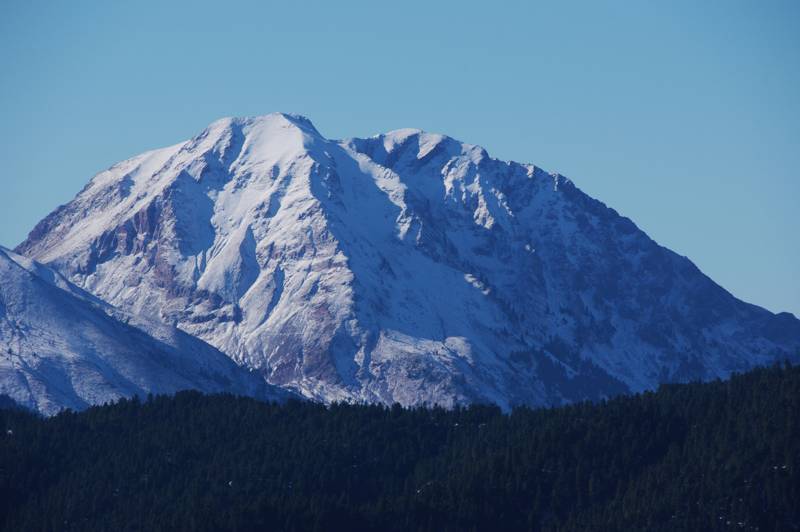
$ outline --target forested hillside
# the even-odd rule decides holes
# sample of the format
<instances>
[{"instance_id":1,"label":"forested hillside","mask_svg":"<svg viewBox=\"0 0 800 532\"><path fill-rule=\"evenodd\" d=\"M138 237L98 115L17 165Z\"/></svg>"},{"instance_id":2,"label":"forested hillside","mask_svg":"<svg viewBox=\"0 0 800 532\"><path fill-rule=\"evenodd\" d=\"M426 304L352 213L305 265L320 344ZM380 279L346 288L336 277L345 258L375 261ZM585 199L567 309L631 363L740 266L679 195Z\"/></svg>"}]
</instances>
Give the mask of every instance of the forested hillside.
<instances>
[{"instance_id":1,"label":"forested hillside","mask_svg":"<svg viewBox=\"0 0 800 532\"><path fill-rule=\"evenodd\" d=\"M757 370L724 382L663 386L655 393L546 410L518 409L507 415L494 407L475 406L457 410L316 404L298 401L280 405L225 395L205 396L191 391L145 401L133 400L45 419L21 410L0 410L0 529L9 530L363 530L797 530L800 523L800 367L779 367Z\"/></svg>"}]
</instances>

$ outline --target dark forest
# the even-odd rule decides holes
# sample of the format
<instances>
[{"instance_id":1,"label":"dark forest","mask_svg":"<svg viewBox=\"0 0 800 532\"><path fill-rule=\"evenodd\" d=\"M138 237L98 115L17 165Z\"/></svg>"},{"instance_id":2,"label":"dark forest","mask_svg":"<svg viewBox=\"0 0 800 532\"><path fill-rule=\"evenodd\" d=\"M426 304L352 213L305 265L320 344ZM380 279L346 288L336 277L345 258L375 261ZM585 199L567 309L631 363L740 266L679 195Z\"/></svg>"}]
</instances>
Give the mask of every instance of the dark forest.
<instances>
[{"instance_id":1,"label":"dark forest","mask_svg":"<svg viewBox=\"0 0 800 532\"><path fill-rule=\"evenodd\" d=\"M272 405L229 395L205 396L196 392L129 400L45 419L4 403L0 415L0 525L3 530L436 530L797 530L800 525L800 371L799 367L777 366L713 382L663 386L655 392L550 409L519 408L507 414L492 406L473 406L453 410L337 404L328 406L298 401Z\"/></svg>"}]
</instances>

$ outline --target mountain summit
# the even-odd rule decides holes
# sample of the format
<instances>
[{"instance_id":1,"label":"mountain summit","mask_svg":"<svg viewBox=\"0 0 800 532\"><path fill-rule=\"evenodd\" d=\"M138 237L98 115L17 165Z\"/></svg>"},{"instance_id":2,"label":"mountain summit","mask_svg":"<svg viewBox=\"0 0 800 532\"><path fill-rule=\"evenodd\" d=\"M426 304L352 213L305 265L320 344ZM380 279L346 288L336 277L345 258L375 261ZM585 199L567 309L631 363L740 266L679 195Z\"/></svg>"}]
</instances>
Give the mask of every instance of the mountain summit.
<instances>
[{"instance_id":1,"label":"mountain summit","mask_svg":"<svg viewBox=\"0 0 800 532\"><path fill-rule=\"evenodd\" d=\"M698 270L690 261L658 245L626 218L580 191L570 180L534 166L492 159L483 148L409 128L363 139L327 140L306 118L284 114L218 120L191 140L126 160L96 175L75 199L42 220L16 251L56 268L77 285L123 310L172 324L218 348L240 364L258 371L269 381L315 399L441 404L490 401L504 406L553 404L652 388L663 382L715 378L783 358L800 359L800 321L788 314L777 315L736 299Z\"/></svg>"}]
</instances>

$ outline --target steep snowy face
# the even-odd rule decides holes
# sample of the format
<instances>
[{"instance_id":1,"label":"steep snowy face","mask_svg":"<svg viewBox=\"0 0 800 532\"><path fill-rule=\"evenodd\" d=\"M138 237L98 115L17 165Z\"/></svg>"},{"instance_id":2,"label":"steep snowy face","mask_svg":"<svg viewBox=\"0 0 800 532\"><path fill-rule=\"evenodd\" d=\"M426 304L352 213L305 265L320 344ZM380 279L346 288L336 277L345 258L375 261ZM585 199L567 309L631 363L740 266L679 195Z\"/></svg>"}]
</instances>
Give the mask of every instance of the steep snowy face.
<instances>
[{"instance_id":1,"label":"steep snowy face","mask_svg":"<svg viewBox=\"0 0 800 532\"><path fill-rule=\"evenodd\" d=\"M201 341L171 327L128 315L111 307L73 285L57 273L0 247L0 395L6 394L21 405L49 415L65 408L79 409L134 395L173 393L185 389L196 389L206 392L227 392L264 399L282 399L286 394L267 385L263 379L236 365L222 353Z\"/></svg>"},{"instance_id":2,"label":"steep snowy face","mask_svg":"<svg viewBox=\"0 0 800 532\"><path fill-rule=\"evenodd\" d=\"M568 180L535 167L492 159L482 148L409 128L366 139L326 140L305 117L275 114L255 118L219 120L190 141L127 160L97 175L75 199L43 220L17 251L54 266L75 283L116 306L175 325L219 348L238 362L261 372L270 381L316 399L449 404L487 400L501 404L551 404L652 388L661 382L716 377L781 358L800 358L800 322L788 314L776 315L739 301L711 281L688 260L657 245L627 219L582 193Z\"/></svg>"}]
</instances>

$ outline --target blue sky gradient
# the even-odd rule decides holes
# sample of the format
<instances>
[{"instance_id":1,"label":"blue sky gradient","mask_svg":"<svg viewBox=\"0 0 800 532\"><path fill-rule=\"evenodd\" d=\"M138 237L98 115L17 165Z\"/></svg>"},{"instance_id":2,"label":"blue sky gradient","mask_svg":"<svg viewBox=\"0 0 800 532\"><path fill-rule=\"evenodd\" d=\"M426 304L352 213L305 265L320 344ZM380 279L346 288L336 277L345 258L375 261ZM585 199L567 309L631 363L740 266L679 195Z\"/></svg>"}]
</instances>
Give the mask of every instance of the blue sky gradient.
<instances>
[{"instance_id":1,"label":"blue sky gradient","mask_svg":"<svg viewBox=\"0 0 800 532\"><path fill-rule=\"evenodd\" d=\"M533 163L571 178L579 187L632 219L658 242L690 258L707 274L738 297L774 310L800 314L800 33L800 1L553 2L173 2L27 2L12 0L0 3L0 244L13 248L46 213L72 198L95 173L139 152L185 140L219 117L283 111L307 115L327 138L365 136L402 127L418 127L484 146L495 157Z\"/></svg>"}]
</instances>

